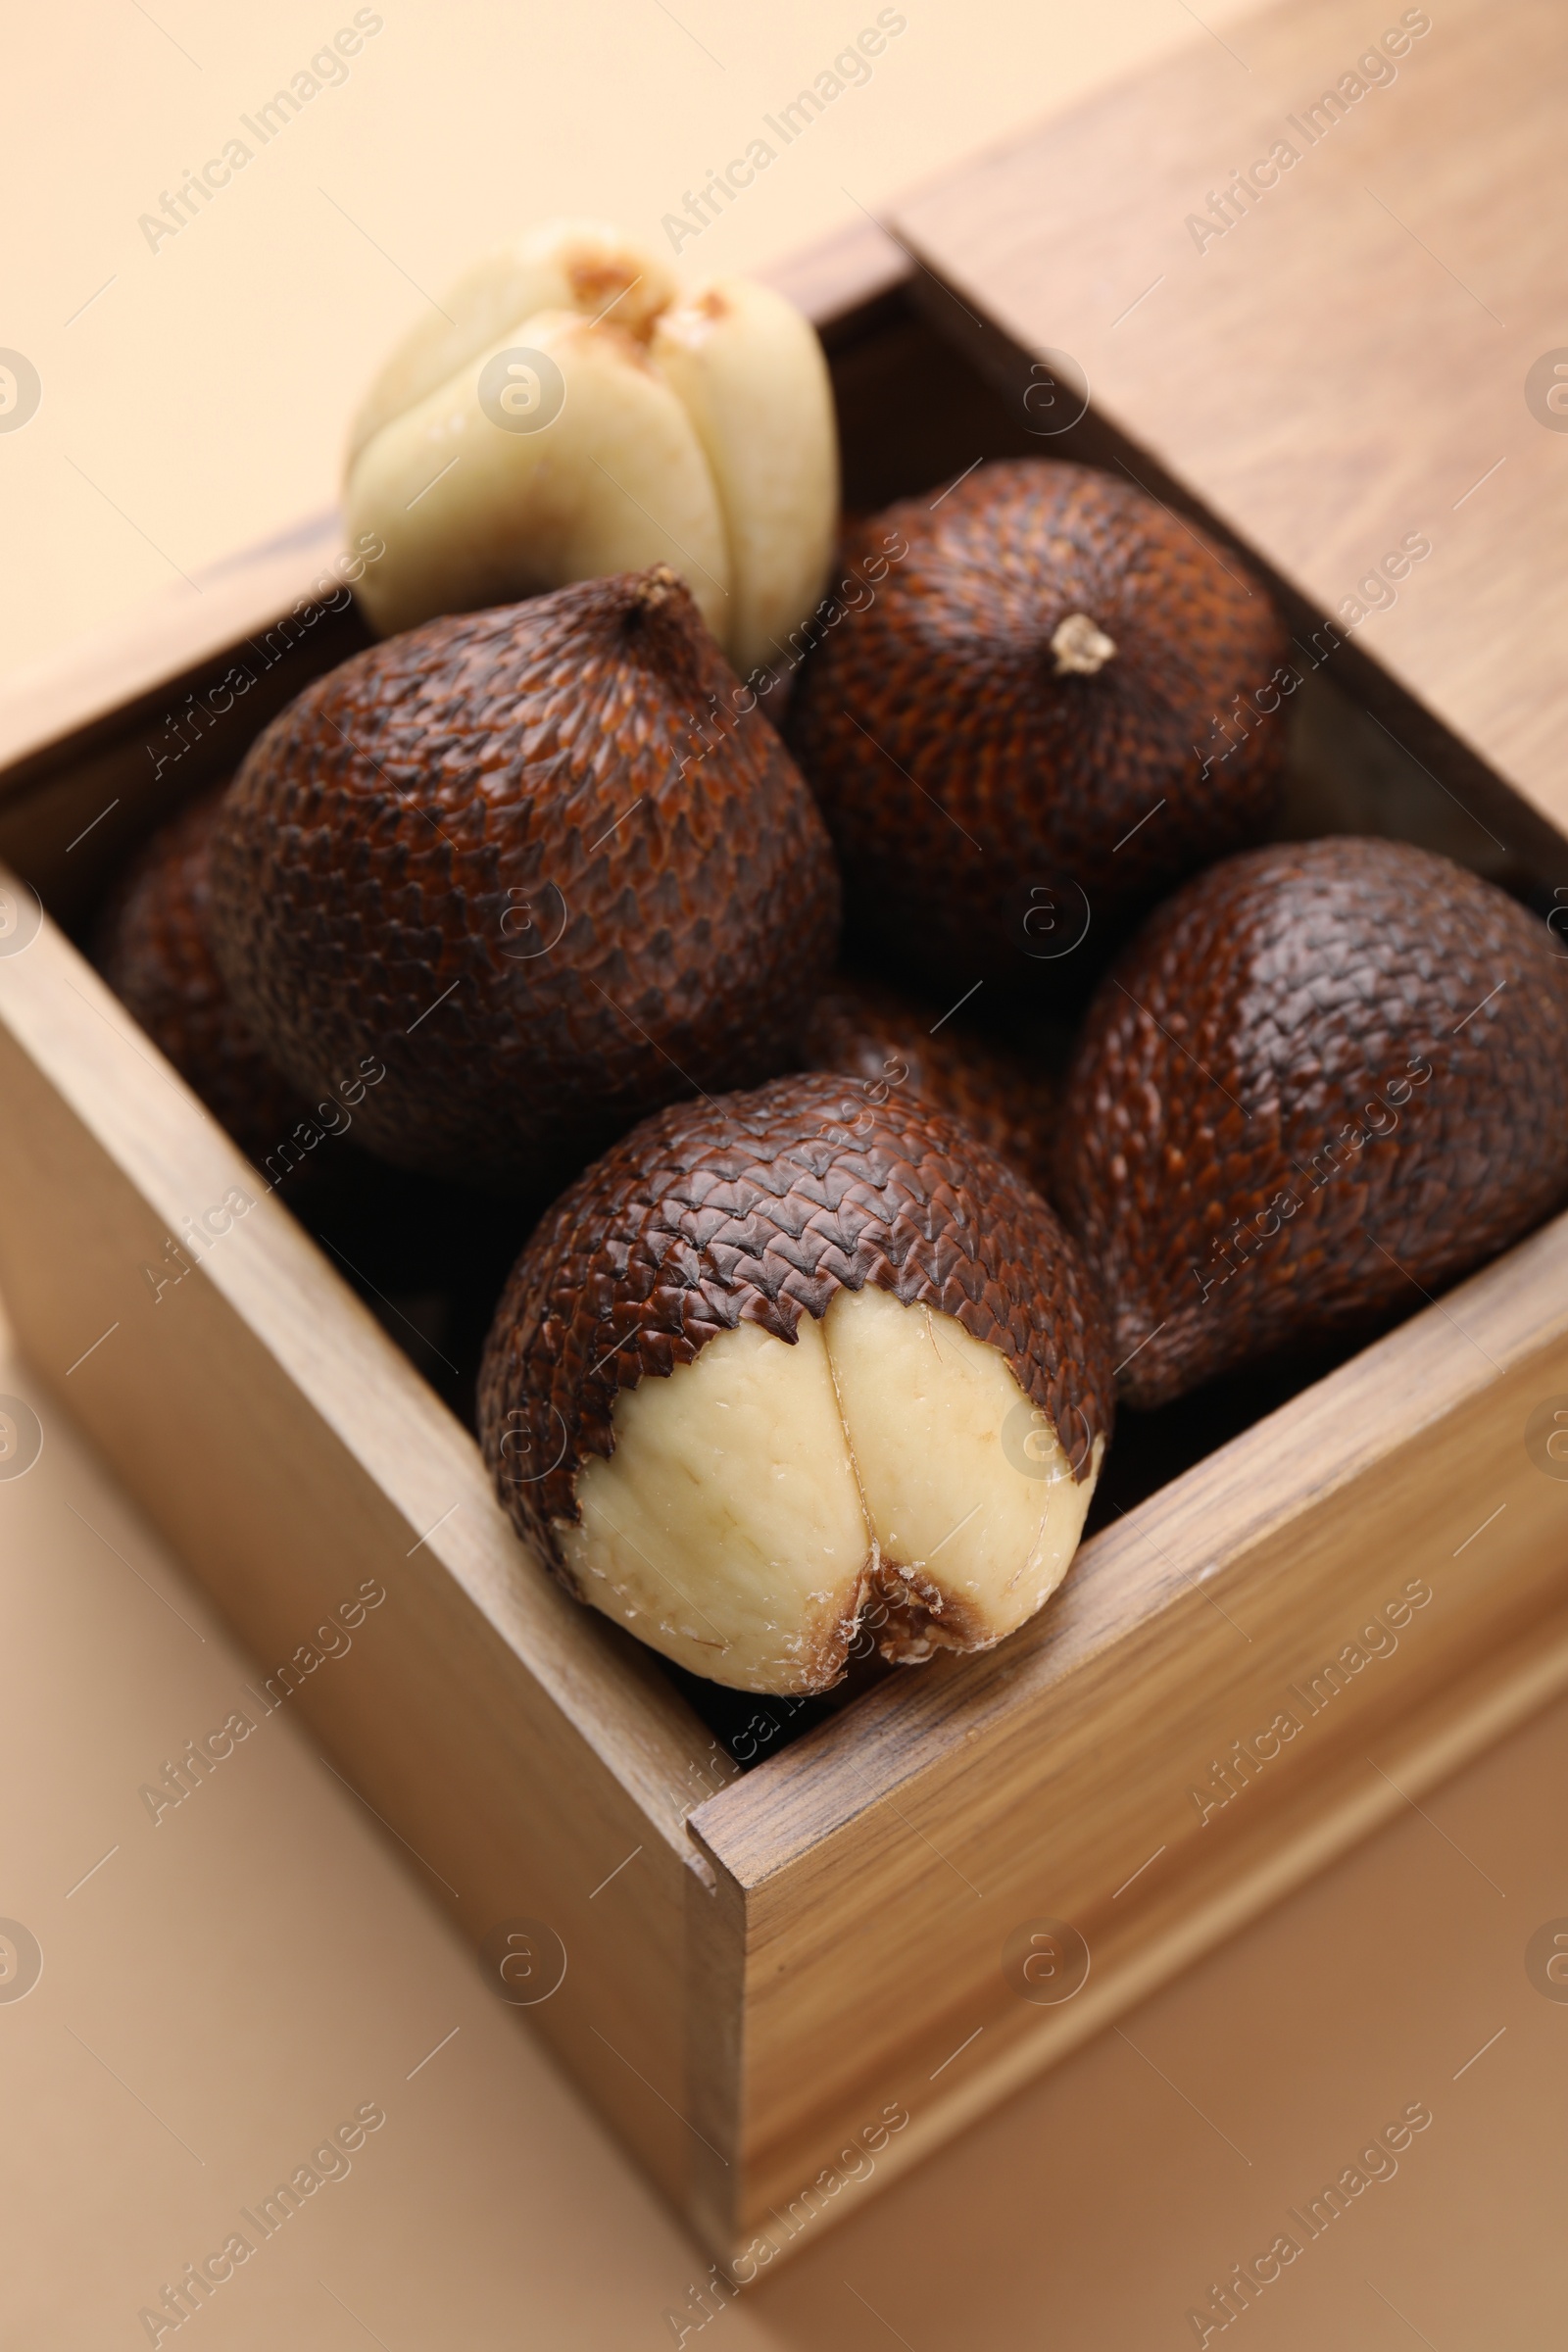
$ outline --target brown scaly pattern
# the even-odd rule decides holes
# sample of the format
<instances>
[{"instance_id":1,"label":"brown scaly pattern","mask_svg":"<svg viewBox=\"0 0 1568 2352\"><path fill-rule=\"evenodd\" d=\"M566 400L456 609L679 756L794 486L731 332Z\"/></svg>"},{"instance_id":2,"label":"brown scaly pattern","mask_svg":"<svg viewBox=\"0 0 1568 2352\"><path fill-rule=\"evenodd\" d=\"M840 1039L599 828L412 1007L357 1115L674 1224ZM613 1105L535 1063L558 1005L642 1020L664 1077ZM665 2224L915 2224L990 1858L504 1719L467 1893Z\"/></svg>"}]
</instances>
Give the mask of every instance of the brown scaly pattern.
<instances>
[{"instance_id":1,"label":"brown scaly pattern","mask_svg":"<svg viewBox=\"0 0 1568 2352\"><path fill-rule=\"evenodd\" d=\"M1054 1091L1048 1076L1024 1056L925 1005L881 983L840 974L816 1002L803 1040L803 1067L857 1079L872 1089L901 1084L960 1124L1038 1192L1048 1194L1055 1137Z\"/></svg>"},{"instance_id":2,"label":"brown scaly pattern","mask_svg":"<svg viewBox=\"0 0 1568 2352\"><path fill-rule=\"evenodd\" d=\"M297 1091L260 1052L237 1014L210 945L211 851L224 790L222 786L189 805L146 843L128 867L99 919L93 941L93 960L109 984L163 1054L258 1166L309 1112Z\"/></svg>"},{"instance_id":3,"label":"brown scaly pattern","mask_svg":"<svg viewBox=\"0 0 1568 2352\"><path fill-rule=\"evenodd\" d=\"M366 1142L399 1163L504 1187L562 1181L634 1119L665 1101L760 1079L795 1059L797 1024L832 962L838 924L837 869L813 802L768 720L745 699L680 581L664 569L583 583L512 607L435 620L358 656L308 689L253 746L227 801L214 866L220 958L248 1020L281 1065L304 1084L376 1053L390 1073L359 1113Z\"/></svg>"},{"instance_id":4,"label":"brown scaly pattern","mask_svg":"<svg viewBox=\"0 0 1568 2352\"><path fill-rule=\"evenodd\" d=\"M1100 1278L1110 1314L1123 1397L1152 1407L1274 1349L1409 1307L1517 1240L1568 1195L1568 971L1544 926L1499 890L1438 856L1393 841L1332 838L1243 854L1194 880L1157 911L1105 979L1091 1007L1063 1100L1055 1198Z\"/></svg>"},{"instance_id":5,"label":"brown scaly pattern","mask_svg":"<svg viewBox=\"0 0 1568 2352\"><path fill-rule=\"evenodd\" d=\"M1027 954L1078 935L1081 891L1098 925L1265 830L1276 801L1283 725L1257 723L1230 755L1215 723L1238 695L1264 692L1289 646L1268 597L1240 564L1127 482L1066 462L1029 459L986 464L933 508L926 497L902 502L851 530L844 570L875 572L900 533L909 549L856 610L846 610L802 666L786 730L826 814L859 916L872 931L956 979L1027 971ZM1072 613L1088 614L1118 649L1096 675L1058 675L1051 639ZM1067 886L1072 920L1039 894Z\"/></svg>"},{"instance_id":6,"label":"brown scaly pattern","mask_svg":"<svg viewBox=\"0 0 1568 2352\"><path fill-rule=\"evenodd\" d=\"M949 1315L1004 1354L1024 1393L1047 1413L1082 1478L1093 1470L1094 1439L1110 1436L1110 1379L1100 1306L1073 1248L1049 1206L953 1122L917 1099L874 1104L836 1077L808 1074L715 1102L684 1103L646 1120L569 1189L531 1239L502 1297L486 1348L478 1391L480 1440L504 1505L561 1574L550 1522L578 1519L574 1486L586 1457L612 1453L612 1410L618 1393L692 1360L708 1340L748 1320L792 1343L802 1312L821 1318L838 1291L872 1285ZM542 1466L529 1484L518 1478L522 1462Z\"/></svg>"}]
</instances>

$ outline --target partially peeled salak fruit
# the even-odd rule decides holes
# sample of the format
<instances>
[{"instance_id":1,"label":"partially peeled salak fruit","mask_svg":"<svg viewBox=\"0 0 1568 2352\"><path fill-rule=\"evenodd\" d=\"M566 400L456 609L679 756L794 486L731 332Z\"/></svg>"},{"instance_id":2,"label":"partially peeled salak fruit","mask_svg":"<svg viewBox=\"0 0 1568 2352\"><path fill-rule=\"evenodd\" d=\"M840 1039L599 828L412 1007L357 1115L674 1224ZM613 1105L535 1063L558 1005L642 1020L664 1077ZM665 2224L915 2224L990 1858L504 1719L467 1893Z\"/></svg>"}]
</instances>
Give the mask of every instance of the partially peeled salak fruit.
<instances>
[{"instance_id":1,"label":"partially peeled salak fruit","mask_svg":"<svg viewBox=\"0 0 1568 2352\"><path fill-rule=\"evenodd\" d=\"M1072 1245L1044 1201L962 1129L916 1098L880 1101L840 1078L813 1074L666 1110L645 1121L572 1185L530 1241L500 1302L479 1379L480 1438L504 1506L569 1590L679 1665L728 1687L774 1693L816 1693L839 1681L864 1620L894 1662L988 1648L1033 1616L1059 1583L1077 1546L1109 1433L1111 1381L1100 1307Z\"/></svg>"},{"instance_id":2,"label":"partially peeled salak fruit","mask_svg":"<svg viewBox=\"0 0 1568 2352\"><path fill-rule=\"evenodd\" d=\"M565 220L535 228L474 268L395 352L367 396L352 430L345 487L347 530L378 532L386 551L358 584L365 612L383 635L443 613L511 602L577 580L667 564L685 579L710 627L741 674L772 664L819 598L831 555L839 503L836 431L827 368L815 333L790 303L755 280L724 279L684 297L664 262L608 225Z\"/></svg>"}]
</instances>

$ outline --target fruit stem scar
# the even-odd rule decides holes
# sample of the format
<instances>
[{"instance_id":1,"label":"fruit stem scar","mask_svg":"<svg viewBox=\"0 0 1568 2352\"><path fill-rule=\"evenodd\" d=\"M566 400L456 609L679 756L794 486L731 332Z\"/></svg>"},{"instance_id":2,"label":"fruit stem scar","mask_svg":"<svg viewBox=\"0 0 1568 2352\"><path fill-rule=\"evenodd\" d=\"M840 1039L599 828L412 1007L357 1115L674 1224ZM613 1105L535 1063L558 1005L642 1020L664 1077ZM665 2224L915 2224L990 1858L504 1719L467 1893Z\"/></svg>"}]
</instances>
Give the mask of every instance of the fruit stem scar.
<instances>
[{"instance_id":1,"label":"fruit stem scar","mask_svg":"<svg viewBox=\"0 0 1568 2352\"><path fill-rule=\"evenodd\" d=\"M1078 612L1069 614L1058 624L1051 639L1051 649L1055 658L1054 669L1057 676L1073 674L1089 676L1096 675L1116 653L1116 644L1086 612Z\"/></svg>"},{"instance_id":2,"label":"fruit stem scar","mask_svg":"<svg viewBox=\"0 0 1568 2352\"><path fill-rule=\"evenodd\" d=\"M983 1501L976 1503L964 1517L937 1544L926 1557L924 1565L928 1565L955 1536L960 1533L984 1507Z\"/></svg>"},{"instance_id":3,"label":"fruit stem scar","mask_svg":"<svg viewBox=\"0 0 1568 2352\"><path fill-rule=\"evenodd\" d=\"M597 324L643 280L644 272L639 272L637 276L618 287L616 291L598 313L589 319L589 325Z\"/></svg>"}]
</instances>

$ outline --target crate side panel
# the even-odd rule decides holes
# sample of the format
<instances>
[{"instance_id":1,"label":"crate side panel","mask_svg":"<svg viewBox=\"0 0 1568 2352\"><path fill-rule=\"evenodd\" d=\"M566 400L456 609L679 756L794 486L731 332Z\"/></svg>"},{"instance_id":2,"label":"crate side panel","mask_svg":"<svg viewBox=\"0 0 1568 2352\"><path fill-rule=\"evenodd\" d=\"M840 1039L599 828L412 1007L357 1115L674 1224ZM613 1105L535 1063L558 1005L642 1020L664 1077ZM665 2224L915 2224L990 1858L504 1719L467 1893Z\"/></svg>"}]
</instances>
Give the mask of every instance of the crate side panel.
<instances>
[{"instance_id":1,"label":"crate side panel","mask_svg":"<svg viewBox=\"0 0 1568 2352\"><path fill-rule=\"evenodd\" d=\"M537 1572L502 1521L472 1445L412 1372L275 1204L262 1199L189 1274L154 1296L183 1220L259 1181L193 1103L143 1100L163 1084L147 1067L128 1083L136 1113L150 1107L168 1168L143 1188L107 1141L122 1113L113 1031L98 1037L68 976L74 954L48 928L24 956L0 961L0 1282L27 1358L210 1591L257 1659L259 1703L284 1703L317 1730L354 1788L415 1853L411 1868L474 1944L512 1917L543 1918L564 1942L566 1982L534 2021L610 2118L665 2183L686 2180L688 2137L671 2118L684 2096L685 1882L692 1872L682 1829L706 1738L654 1670L620 1652ZM366 1582L387 1593L361 1631L353 1674L303 1666L317 1628ZM55 1052L80 1023L75 1070L96 1102L93 1129L63 1097L57 1059L40 1068L30 1049L53 1013ZM405 1456L402 1476L366 1457L310 1398L314 1384L341 1385L347 1422L377 1428L382 1454ZM269 1289L285 1344L274 1348L231 1293ZM636 1859L597 1900L594 1888L635 1850Z\"/></svg>"}]
</instances>

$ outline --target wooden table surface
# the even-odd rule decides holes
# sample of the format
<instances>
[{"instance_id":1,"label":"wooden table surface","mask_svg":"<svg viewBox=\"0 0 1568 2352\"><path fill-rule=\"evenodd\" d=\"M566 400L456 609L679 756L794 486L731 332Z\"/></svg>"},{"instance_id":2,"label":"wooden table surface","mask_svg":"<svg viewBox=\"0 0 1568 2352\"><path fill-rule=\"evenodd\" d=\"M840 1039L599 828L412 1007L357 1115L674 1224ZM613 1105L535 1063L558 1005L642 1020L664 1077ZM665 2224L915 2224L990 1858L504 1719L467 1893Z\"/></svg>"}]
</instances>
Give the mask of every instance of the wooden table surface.
<instances>
[{"instance_id":1,"label":"wooden table surface","mask_svg":"<svg viewBox=\"0 0 1568 2352\"><path fill-rule=\"evenodd\" d=\"M43 1972L21 2000L0 1977L0 2093L8 2152L0 2343L73 2352L153 2340L139 2315L364 2104L387 2119L202 2308L201 2338L217 2352L637 2347L695 2343L706 2264L473 1970L449 1925L461 1900L395 1843L285 1717L266 1720L188 1802L154 1821L140 1788L238 1704L252 1667L54 1407L43 1402L43 1450L25 1477L0 1478L1 1915L35 1937ZM421 299L496 230L548 208L611 213L655 235L666 201L834 56L863 19L807 0L787 18L682 0L560 16L389 9L346 86L329 89L223 203L152 254L136 216L354 13L321 18L293 3L242 24L196 5L108 8L16 27L12 79L35 92L7 132L14 269L0 342L34 359L45 394L35 419L0 442L5 662L45 662L83 631L220 566L225 553L330 502L342 425L366 369ZM1568 2266L1559 2220L1568 2011L1525 1966L1532 1936L1568 1911L1568 1710L1554 1710L886 2194L854 2182L846 2222L710 2326L737 2352L1091 2346L1109 2352L1198 2341L1189 2314L1415 2101L1434 2121L1245 2313L1254 2352L1431 2344L1440 2352L1531 2352L1560 2343ZM849 92L771 184L683 258L719 270L776 259L987 137L1001 136L1160 49L1200 75L1277 37L1213 0L1201 28L1178 0L1120 0L1112 12L989 1L909 19L869 86ZM1394 481L1343 487L1346 568L1381 553L1381 515L1405 515ZM1463 178L1464 110L1437 23L1422 55L1454 111L1446 166ZM1455 266L1515 325L1481 221ZM1287 196L1231 239L1298 236ZM0 1336L0 1398L38 1393ZM1515 42L1522 124L1539 111L1525 41ZM1239 386L1211 384L1217 453ZM1433 557L1469 564L1461 512ZM1347 65L1383 20L1356 23ZM1415 68L1376 104L1404 104Z\"/></svg>"}]
</instances>

